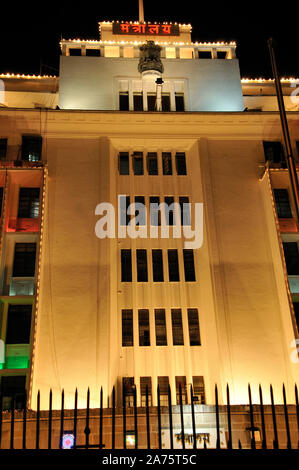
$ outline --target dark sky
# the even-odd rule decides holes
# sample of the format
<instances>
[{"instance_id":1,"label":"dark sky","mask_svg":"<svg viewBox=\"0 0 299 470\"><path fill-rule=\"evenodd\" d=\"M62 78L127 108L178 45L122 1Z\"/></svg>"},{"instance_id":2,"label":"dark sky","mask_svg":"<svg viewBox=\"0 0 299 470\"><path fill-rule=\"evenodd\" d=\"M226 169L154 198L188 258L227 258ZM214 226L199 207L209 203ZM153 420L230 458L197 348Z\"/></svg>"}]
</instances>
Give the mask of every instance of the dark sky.
<instances>
[{"instance_id":1,"label":"dark sky","mask_svg":"<svg viewBox=\"0 0 299 470\"><path fill-rule=\"evenodd\" d=\"M168 0L144 0L145 21L169 21L184 23L192 23L192 41L227 41L236 40L238 44L237 54L240 61L241 77L262 77L268 78L272 76L267 45L267 39L272 36L277 40L277 59L281 76L299 76L299 66L297 46L298 28L298 7L295 2L279 9L274 2L240 2L235 5L230 2L215 3L211 1L201 2L188 1L176 2ZM60 37L66 38L99 39L97 22L101 20L138 20L138 0L124 2L113 1L98 2L95 7L88 2L34 2L18 4L7 2L8 6L0 6L0 73L14 73L39 74L41 61L44 65L42 70L44 74L58 74L60 49L59 45Z\"/></svg>"}]
</instances>

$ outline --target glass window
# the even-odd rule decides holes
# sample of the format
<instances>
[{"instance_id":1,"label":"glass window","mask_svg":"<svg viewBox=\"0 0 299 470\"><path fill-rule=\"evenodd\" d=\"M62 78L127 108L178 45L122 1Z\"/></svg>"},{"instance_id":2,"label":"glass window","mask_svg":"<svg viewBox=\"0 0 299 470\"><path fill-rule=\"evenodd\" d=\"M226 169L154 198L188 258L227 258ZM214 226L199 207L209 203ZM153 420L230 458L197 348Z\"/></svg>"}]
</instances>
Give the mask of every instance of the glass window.
<instances>
[{"instance_id":1,"label":"glass window","mask_svg":"<svg viewBox=\"0 0 299 470\"><path fill-rule=\"evenodd\" d=\"M162 155L162 161L163 171L163 175L172 175L172 164L171 153L169 152L163 152Z\"/></svg>"},{"instance_id":2,"label":"glass window","mask_svg":"<svg viewBox=\"0 0 299 470\"><path fill-rule=\"evenodd\" d=\"M22 139L22 146L21 159L26 161L35 162L40 161L41 159L42 143L42 137L37 135L38 136L23 136Z\"/></svg>"},{"instance_id":3,"label":"glass window","mask_svg":"<svg viewBox=\"0 0 299 470\"><path fill-rule=\"evenodd\" d=\"M176 385L176 389L177 405L180 405L180 394L181 396L183 405L188 403L187 398L187 397L186 376L176 376L175 379Z\"/></svg>"},{"instance_id":4,"label":"glass window","mask_svg":"<svg viewBox=\"0 0 299 470\"><path fill-rule=\"evenodd\" d=\"M131 216L132 215L128 214L128 209L130 205L130 196L121 196L119 197L120 221L120 226L128 226L130 222L131 218Z\"/></svg>"},{"instance_id":5,"label":"glass window","mask_svg":"<svg viewBox=\"0 0 299 470\"><path fill-rule=\"evenodd\" d=\"M287 271L288 275L299 275L299 259L298 246L296 242L284 242L283 245L285 260L287 268Z\"/></svg>"},{"instance_id":6,"label":"glass window","mask_svg":"<svg viewBox=\"0 0 299 470\"><path fill-rule=\"evenodd\" d=\"M147 260L147 254L146 250L142 249L137 249L136 251L137 265L137 281L140 282L147 282L148 280Z\"/></svg>"},{"instance_id":7,"label":"glass window","mask_svg":"<svg viewBox=\"0 0 299 470\"><path fill-rule=\"evenodd\" d=\"M134 377L123 377L123 395L125 399L125 403L126 407L133 407L134 405L134 397L136 390L134 382Z\"/></svg>"},{"instance_id":8,"label":"glass window","mask_svg":"<svg viewBox=\"0 0 299 470\"><path fill-rule=\"evenodd\" d=\"M122 249L121 252L121 281L124 282L132 282L132 259L131 250L129 249Z\"/></svg>"},{"instance_id":9,"label":"glass window","mask_svg":"<svg viewBox=\"0 0 299 470\"><path fill-rule=\"evenodd\" d=\"M39 214L40 194L40 188L20 188L19 197L18 218L38 218Z\"/></svg>"},{"instance_id":10,"label":"glass window","mask_svg":"<svg viewBox=\"0 0 299 470\"><path fill-rule=\"evenodd\" d=\"M6 344L29 344L30 342L31 319L32 309L32 305L9 305L7 321L6 338Z\"/></svg>"},{"instance_id":11,"label":"glass window","mask_svg":"<svg viewBox=\"0 0 299 470\"><path fill-rule=\"evenodd\" d=\"M180 175L185 175L187 174L186 167L186 162L185 153L176 153L176 166L177 174Z\"/></svg>"},{"instance_id":12,"label":"glass window","mask_svg":"<svg viewBox=\"0 0 299 470\"><path fill-rule=\"evenodd\" d=\"M152 257L153 277L153 281L156 282L162 282L164 281L163 268L163 261L162 250L160 249L156 249L152 250Z\"/></svg>"},{"instance_id":13,"label":"glass window","mask_svg":"<svg viewBox=\"0 0 299 470\"><path fill-rule=\"evenodd\" d=\"M165 111L170 111L170 94L162 94L162 110Z\"/></svg>"},{"instance_id":14,"label":"glass window","mask_svg":"<svg viewBox=\"0 0 299 470\"><path fill-rule=\"evenodd\" d=\"M185 111L184 96L182 93L175 93L175 100L176 112L181 112Z\"/></svg>"},{"instance_id":15,"label":"glass window","mask_svg":"<svg viewBox=\"0 0 299 470\"><path fill-rule=\"evenodd\" d=\"M16 243L15 246L14 260L13 269L13 277L33 277L35 274L36 245L35 243L34 243Z\"/></svg>"},{"instance_id":16,"label":"glass window","mask_svg":"<svg viewBox=\"0 0 299 470\"><path fill-rule=\"evenodd\" d=\"M277 212L277 214L279 218L292 218L292 213L289 199L288 190L286 189L274 189L274 195Z\"/></svg>"},{"instance_id":17,"label":"glass window","mask_svg":"<svg viewBox=\"0 0 299 470\"><path fill-rule=\"evenodd\" d=\"M134 152L133 157L133 167L134 175L142 175L144 174L143 161L143 154L140 152Z\"/></svg>"},{"instance_id":18,"label":"glass window","mask_svg":"<svg viewBox=\"0 0 299 470\"><path fill-rule=\"evenodd\" d=\"M120 152L119 157L119 174L122 175L129 175L129 154L126 152Z\"/></svg>"},{"instance_id":19,"label":"glass window","mask_svg":"<svg viewBox=\"0 0 299 470\"><path fill-rule=\"evenodd\" d=\"M190 346L196 346L201 344L200 339L199 321L198 314L198 310L196 309L188 309L188 320L189 330Z\"/></svg>"},{"instance_id":20,"label":"glass window","mask_svg":"<svg viewBox=\"0 0 299 470\"><path fill-rule=\"evenodd\" d=\"M197 404L205 404L205 394L204 377L202 376L193 376L193 401Z\"/></svg>"},{"instance_id":21,"label":"glass window","mask_svg":"<svg viewBox=\"0 0 299 470\"><path fill-rule=\"evenodd\" d=\"M167 376L159 376L158 379L158 383L160 398L160 406L168 406L168 401L169 381L169 377Z\"/></svg>"},{"instance_id":22,"label":"glass window","mask_svg":"<svg viewBox=\"0 0 299 470\"><path fill-rule=\"evenodd\" d=\"M170 196L169 197L165 197L164 201L167 206L165 209L165 213L166 225L173 226L175 222L174 223L175 218L174 213L174 197Z\"/></svg>"},{"instance_id":23,"label":"glass window","mask_svg":"<svg viewBox=\"0 0 299 470\"><path fill-rule=\"evenodd\" d=\"M160 226L161 224L161 212L159 209L160 202L160 198L155 196L152 196L149 198L150 202L150 224L153 226Z\"/></svg>"},{"instance_id":24,"label":"glass window","mask_svg":"<svg viewBox=\"0 0 299 470\"><path fill-rule=\"evenodd\" d=\"M155 152L149 152L147 156L147 164L148 174L151 175L158 175L158 168L157 153Z\"/></svg>"},{"instance_id":25,"label":"glass window","mask_svg":"<svg viewBox=\"0 0 299 470\"><path fill-rule=\"evenodd\" d=\"M146 406L146 392L148 395L148 406L151 406L152 404L152 386L151 377L140 377L140 382L141 402L141 406L144 407Z\"/></svg>"},{"instance_id":26,"label":"glass window","mask_svg":"<svg viewBox=\"0 0 299 470\"><path fill-rule=\"evenodd\" d=\"M1 391L3 402L3 409L7 410L11 409L12 400L14 397L14 405L15 409L24 409L26 402L26 376L2 376L1 381Z\"/></svg>"},{"instance_id":27,"label":"glass window","mask_svg":"<svg viewBox=\"0 0 299 470\"><path fill-rule=\"evenodd\" d=\"M185 277L185 281L188 282L192 282L196 281L195 271L194 260L194 254L192 249L184 249L183 252L184 265Z\"/></svg>"},{"instance_id":28,"label":"glass window","mask_svg":"<svg viewBox=\"0 0 299 470\"><path fill-rule=\"evenodd\" d=\"M174 249L170 250L168 250L168 261L169 277L169 281L172 282L179 282L180 279L179 274L178 251Z\"/></svg>"},{"instance_id":29,"label":"glass window","mask_svg":"<svg viewBox=\"0 0 299 470\"><path fill-rule=\"evenodd\" d=\"M166 326L165 309L155 309L155 321L156 341L156 346L166 346L167 344L167 333Z\"/></svg>"},{"instance_id":30,"label":"glass window","mask_svg":"<svg viewBox=\"0 0 299 470\"><path fill-rule=\"evenodd\" d=\"M268 161L275 163L283 163L285 166L285 159L284 150L281 142L277 141L263 141L264 152L265 156L265 160Z\"/></svg>"},{"instance_id":31,"label":"glass window","mask_svg":"<svg viewBox=\"0 0 299 470\"><path fill-rule=\"evenodd\" d=\"M179 345L184 345L183 329L182 318L182 314L181 309L171 309L172 327L173 340L173 344L174 346Z\"/></svg>"},{"instance_id":32,"label":"glass window","mask_svg":"<svg viewBox=\"0 0 299 470\"><path fill-rule=\"evenodd\" d=\"M127 92L120 92L119 95L119 110L124 111L128 111L129 109L129 93Z\"/></svg>"},{"instance_id":33,"label":"glass window","mask_svg":"<svg viewBox=\"0 0 299 470\"><path fill-rule=\"evenodd\" d=\"M156 94L147 94L147 101L148 111L155 111L156 109Z\"/></svg>"},{"instance_id":34,"label":"glass window","mask_svg":"<svg viewBox=\"0 0 299 470\"><path fill-rule=\"evenodd\" d=\"M149 310L145 309L140 309L142 310L138 310L139 333L139 346L150 346L150 335L149 314Z\"/></svg>"},{"instance_id":35,"label":"glass window","mask_svg":"<svg viewBox=\"0 0 299 470\"><path fill-rule=\"evenodd\" d=\"M187 197L179 197L179 201L181 213L181 225L190 226L191 224L191 218L190 207L189 198Z\"/></svg>"},{"instance_id":36,"label":"glass window","mask_svg":"<svg viewBox=\"0 0 299 470\"><path fill-rule=\"evenodd\" d=\"M135 217L138 217L138 220L136 220L136 226L145 226L146 224L146 215L145 198L142 196L135 196Z\"/></svg>"},{"instance_id":37,"label":"glass window","mask_svg":"<svg viewBox=\"0 0 299 470\"><path fill-rule=\"evenodd\" d=\"M131 309L125 309L123 310L122 311L122 346L125 347L133 346L133 310Z\"/></svg>"},{"instance_id":38,"label":"glass window","mask_svg":"<svg viewBox=\"0 0 299 470\"><path fill-rule=\"evenodd\" d=\"M143 111L143 97L142 93L134 93L133 96L133 101L134 111Z\"/></svg>"}]
</instances>

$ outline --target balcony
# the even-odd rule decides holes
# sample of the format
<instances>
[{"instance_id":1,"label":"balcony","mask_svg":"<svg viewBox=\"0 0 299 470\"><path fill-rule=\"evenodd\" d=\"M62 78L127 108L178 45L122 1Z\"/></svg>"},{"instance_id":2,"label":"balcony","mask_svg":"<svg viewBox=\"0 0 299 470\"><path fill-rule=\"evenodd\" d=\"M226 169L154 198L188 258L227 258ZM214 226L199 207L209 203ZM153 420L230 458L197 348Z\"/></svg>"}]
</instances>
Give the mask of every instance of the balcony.
<instances>
[{"instance_id":1,"label":"balcony","mask_svg":"<svg viewBox=\"0 0 299 470\"><path fill-rule=\"evenodd\" d=\"M279 218L279 222L280 230L282 233L296 233L298 232L298 228L296 220L293 218Z\"/></svg>"},{"instance_id":2,"label":"balcony","mask_svg":"<svg viewBox=\"0 0 299 470\"><path fill-rule=\"evenodd\" d=\"M9 220L7 228L7 232L39 232L40 228L40 219L38 218L19 218L13 217L9 219Z\"/></svg>"},{"instance_id":3,"label":"balcony","mask_svg":"<svg viewBox=\"0 0 299 470\"><path fill-rule=\"evenodd\" d=\"M40 161L36 161L18 160L12 160L8 161L0 161L0 168L31 168L42 167L44 166L44 162Z\"/></svg>"},{"instance_id":4,"label":"balcony","mask_svg":"<svg viewBox=\"0 0 299 470\"><path fill-rule=\"evenodd\" d=\"M35 289L35 278L33 277L11 277L10 283L9 294L11 296L30 296L34 295Z\"/></svg>"}]
</instances>

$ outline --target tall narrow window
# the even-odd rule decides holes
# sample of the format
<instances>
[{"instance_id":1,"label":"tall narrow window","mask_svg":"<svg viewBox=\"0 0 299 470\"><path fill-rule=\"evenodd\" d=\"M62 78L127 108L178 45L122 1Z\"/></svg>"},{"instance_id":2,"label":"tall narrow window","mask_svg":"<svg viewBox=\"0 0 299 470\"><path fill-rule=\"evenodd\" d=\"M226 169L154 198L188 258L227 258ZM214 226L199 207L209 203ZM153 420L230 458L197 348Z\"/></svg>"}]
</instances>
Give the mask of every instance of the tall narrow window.
<instances>
[{"instance_id":1,"label":"tall narrow window","mask_svg":"<svg viewBox=\"0 0 299 470\"><path fill-rule=\"evenodd\" d=\"M176 110L177 112L181 112L185 111L184 96L182 93L175 93L175 100Z\"/></svg>"},{"instance_id":2,"label":"tall narrow window","mask_svg":"<svg viewBox=\"0 0 299 470\"><path fill-rule=\"evenodd\" d=\"M169 277L169 281L172 282L179 282L180 279L179 274L178 251L177 253L177 250L168 250L168 261Z\"/></svg>"},{"instance_id":3,"label":"tall narrow window","mask_svg":"<svg viewBox=\"0 0 299 470\"><path fill-rule=\"evenodd\" d=\"M149 152L147 156L147 166L148 174L151 175L158 175L158 168L157 153L155 152Z\"/></svg>"},{"instance_id":4,"label":"tall narrow window","mask_svg":"<svg viewBox=\"0 0 299 470\"><path fill-rule=\"evenodd\" d=\"M35 243L34 243L16 243L15 246L14 260L13 269L13 277L33 277L35 274L36 245Z\"/></svg>"},{"instance_id":5,"label":"tall narrow window","mask_svg":"<svg viewBox=\"0 0 299 470\"><path fill-rule=\"evenodd\" d=\"M150 346L150 335L149 314L149 310L145 309L141 309L139 310L138 311L139 331L139 346Z\"/></svg>"},{"instance_id":6,"label":"tall narrow window","mask_svg":"<svg viewBox=\"0 0 299 470\"><path fill-rule=\"evenodd\" d=\"M179 345L184 345L183 329L182 318L182 314L181 309L171 309L172 327L173 340L173 344L174 346Z\"/></svg>"},{"instance_id":7,"label":"tall narrow window","mask_svg":"<svg viewBox=\"0 0 299 470\"><path fill-rule=\"evenodd\" d=\"M2 396L3 402L3 409L7 410L11 409L12 402L12 398L14 398L14 405L15 409L23 409L26 405L26 375L20 376L1 376L1 384L0 391Z\"/></svg>"},{"instance_id":8,"label":"tall narrow window","mask_svg":"<svg viewBox=\"0 0 299 470\"><path fill-rule=\"evenodd\" d=\"M198 310L196 309L188 309L188 322L189 330L190 346L196 346L201 344L200 339L200 332L199 325Z\"/></svg>"},{"instance_id":9,"label":"tall narrow window","mask_svg":"<svg viewBox=\"0 0 299 470\"><path fill-rule=\"evenodd\" d=\"M173 226L175 222L174 209L174 197L170 196L166 196L164 200L167 206L165 209L165 213L166 225Z\"/></svg>"},{"instance_id":10,"label":"tall narrow window","mask_svg":"<svg viewBox=\"0 0 299 470\"><path fill-rule=\"evenodd\" d=\"M121 196L119 197L120 221L120 226L128 226L130 222L131 218L131 216L128 212L128 209L130 205L130 196Z\"/></svg>"},{"instance_id":11,"label":"tall narrow window","mask_svg":"<svg viewBox=\"0 0 299 470\"><path fill-rule=\"evenodd\" d=\"M176 153L176 166L177 174L180 175L185 175L187 174L186 165L186 160L185 153Z\"/></svg>"},{"instance_id":12,"label":"tall narrow window","mask_svg":"<svg viewBox=\"0 0 299 470\"><path fill-rule=\"evenodd\" d=\"M151 196L149 199L150 203L150 224L153 226L160 226L161 224L161 212L159 209L160 202L160 198L155 196Z\"/></svg>"},{"instance_id":13,"label":"tall narrow window","mask_svg":"<svg viewBox=\"0 0 299 470\"><path fill-rule=\"evenodd\" d=\"M162 110L165 111L170 111L170 94L164 94L163 92L162 97Z\"/></svg>"},{"instance_id":14,"label":"tall narrow window","mask_svg":"<svg viewBox=\"0 0 299 470\"><path fill-rule=\"evenodd\" d=\"M281 163L285 166L285 159L284 150L281 142L277 141L263 141L264 152L265 156L265 160L270 162L277 163Z\"/></svg>"},{"instance_id":15,"label":"tall narrow window","mask_svg":"<svg viewBox=\"0 0 299 470\"><path fill-rule=\"evenodd\" d=\"M286 189L274 189L274 193L275 203L277 211L277 214L279 218L292 218L292 213L289 199L288 190Z\"/></svg>"},{"instance_id":16,"label":"tall narrow window","mask_svg":"<svg viewBox=\"0 0 299 470\"><path fill-rule=\"evenodd\" d=\"M152 383L150 375L149 377L140 377L140 382L141 402L141 406L144 407L146 406L146 392L148 396L148 406L152 406Z\"/></svg>"},{"instance_id":17,"label":"tall narrow window","mask_svg":"<svg viewBox=\"0 0 299 470\"><path fill-rule=\"evenodd\" d=\"M205 404L206 400L205 399L205 394L204 377L202 376L193 376L193 401L199 404Z\"/></svg>"},{"instance_id":18,"label":"tall narrow window","mask_svg":"<svg viewBox=\"0 0 299 470\"><path fill-rule=\"evenodd\" d=\"M23 136L22 139L22 148L21 159L33 162L36 162L41 160L42 143L42 137L37 135L35 136Z\"/></svg>"},{"instance_id":19,"label":"tall narrow window","mask_svg":"<svg viewBox=\"0 0 299 470\"><path fill-rule=\"evenodd\" d=\"M125 398L125 406L128 407L133 407L134 405L134 396L136 392L136 390L134 382L134 377L123 377L123 394Z\"/></svg>"},{"instance_id":20,"label":"tall narrow window","mask_svg":"<svg viewBox=\"0 0 299 470\"><path fill-rule=\"evenodd\" d=\"M191 218L190 207L189 198L187 197L179 197L179 201L181 214L181 225L184 226L184 225L189 226L191 225Z\"/></svg>"},{"instance_id":21,"label":"tall narrow window","mask_svg":"<svg viewBox=\"0 0 299 470\"><path fill-rule=\"evenodd\" d=\"M31 317L32 309L32 305L9 305L7 322L6 335L6 344L30 344Z\"/></svg>"},{"instance_id":22,"label":"tall narrow window","mask_svg":"<svg viewBox=\"0 0 299 470\"><path fill-rule=\"evenodd\" d=\"M160 405L163 406L168 406L168 401L169 381L169 377L167 376L159 376L158 378L158 382L160 398Z\"/></svg>"},{"instance_id":23,"label":"tall narrow window","mask_svg":"<svg viewBox=\"0 0 299 470\"><path fill-rule=\"evenodd\" d=\"M148 280L147 258L147 254L146 250L141 249L136 250L137 268L137 281L140 282L147 282Z\"/></svg>"},{"instance_id":24,"label":"tall narrow window","mask_svg":"<svg viewBox=\"0 0 299 470\"><path fill-rule=\"evenodd\" d=\"M184 265L185 277L185 281L188 282L195 282L196 280L194 262L194 254L192 249L184 249L183 252Z\"/></svg>"},{"instance_id":25,"label":"tall narrow window","mask_svg":"<svg viewBox=\"0 0 299 470\"><path fill-rule=\"evenodd\" d=\"M156 94L147 94L147 101L148 111L155 111L156 107Z\"/></svg>"},{"instance_id":26,"label":"tall narrow window","mask_svg":"<svg viewBox=\"0 0 299 470\"><path fill-rule=\"evenodd\" d=\"M133 167L134 175L142 175L144 174L143 161L143 156L142 152L134 152L133 155Z\"/></svg>"},{"instance_id":27,"label":"tall narrow window","mask_svg":"<svg viewBox=\"0 0 299 470\"><path fill-rule=\"evenodd\" d=\"M120 152L119 155L119 174L122 175L129 175L129 154L126 152Z\"/></svg>"},{"instance_id":28,"label":"tall narrow window","mask_svg":"<svg viewBox=\"0 0 299 470\"><path fill-rule=\"evenodd\" d=\"M142 93L134 93L133 96L133 101L134 111L143 111L143 97Z\"/></svg>"},{"instance_id":29,"label":"tall narrow window","mask_svg":"<svg viewBox=\"0 0 299 470\"><path fill-rule=\"evenodd\" d=\"M162 155L162 161L163 171L163 175L172 175L172 162L171 153L169 152L163 152Z\"/></svg>"},{"instance_id":30,"label":"tall narrow window","mask_svg":"<svg viewBox=\"0 0 299 470\"><path fill-rule=\"evenodd\" d=\"M283 245L285 260L287 268L287 271L288 275L299 275L299 259L298 246L296 242L284 242Z\"/></svg>"},{"instance_id":31,"label":"tall narrow window","mask_svg":"<svg viewBox=\"0 0 299 470\"><path fill-rule=\"evenodd\" d=\"M156 341L156 346L166 346L167 344L167 333L166 326L165 309L155 309L155 321Z\"/></svg>"},{"instance_id":32,"label":"tall narrow window","mask_svg":"<svg viewBox=\"0 0 299 470\"><path fill-rule=\"evenodd\" d=\"M153 281L156 282L162 282L164 281L163 268L163 261L162 250L160 249L156 249L152 250L152 257L153 277Z\"/></svg>"},{"instance_id":33,"label":"tall narrow window","mask_svg":"<svg viewBox=\"0 0 299 470\"><path fill-rule=\"evenodd\" d=\"M133 346L133 310L131 309L126 309L122 310L122 346L124 347L128 347Z\"/></svg>"},{"instance_id":34,"label":"tall narrow window","mask_svg":"<svg viewBox=\"0 0 299 470\"><path fill-rule=\"evenodd\" d=\"M119 110L122 111L128 111L129 109L129 93L127 92L120 92L119 95Z\"/></svg>"},{"instance_id":35,"label":"tall narrow window","mask_svg":"<svg viewBox=\"0 0 299 470\"><path fill-rule=\"evenodd\" d=\"M18 218L38 218L39 214L40 194L40 188L20 188L19 197Z\"/></svg>"},{"instance_id":36,"label":"tall narrow window","mask_svg":"<svg viewBox=\"0 0 299 470\"><path fill-rule=\"evenodd\" d=\"M5 161L6 160L7 148L7 138L0 138L0 159L1 161Z\"/></svg>"},{"instance_id":37,"label":"tall narrow window","mask_svg":"<svg viewBox=\"0 0 299 470\"><path fill-rule=\"evenodd\" d=\"M131 250L129 249L122 249L121 252L121 281L124 282L132 282L132 259Z\"/></svg>"},{"instance_id":38,"label":"tall narrow window","mask_svg":"<svg viewBox=\"0 0 299 470\"><path fill-rule=\"evenodd\" d=\"M135 210L136 226L142 226L146 225L146 215L145 198L142 196L135 196Z\"/></svg>"},{"instance_id":39,"label":"tall narrow window","mask_svg":"<svg viewBox=\"0 0 299 470\"><path fill-rule=\"evenodd\" d=\"M182 400L182 404L187 404L187 396L186 377L184 376L177 376L175 377L176 387L176 391L177 405L181 404L180 403L180 395L181 393Z\"/></svg>"}]
</instances>

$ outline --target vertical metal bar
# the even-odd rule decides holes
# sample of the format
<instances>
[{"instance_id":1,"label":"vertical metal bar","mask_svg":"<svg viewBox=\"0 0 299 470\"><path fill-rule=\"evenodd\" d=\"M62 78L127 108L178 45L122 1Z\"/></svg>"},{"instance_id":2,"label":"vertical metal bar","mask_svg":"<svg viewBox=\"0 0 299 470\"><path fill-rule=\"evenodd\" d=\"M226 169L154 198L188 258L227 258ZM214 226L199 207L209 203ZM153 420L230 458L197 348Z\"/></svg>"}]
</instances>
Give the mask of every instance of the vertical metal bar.
<instances>
[{"instance_id":1,"label":"vertical metal bar","mask_svg":"<svg viewBox=\"0 0 299 470\"><path fill-rule=\"evenodd\" d=\"M76 387L75 391L74 404L74 419L73 423L74 439L75 447L77 443L77 420L78 402L78 391Z\"/></svg>"},{"instance_id":2,"label":"vertical metal bar","mask_svg":"<svg viewBox=\"0 0 299 470\"><path fill-rule=\"evenodd\" d=\"M37 407L36 424L36 449L39 449L39 444L40 426L40 390L38 390L37 399Z\"/></svg>"},{"instance_id":3,"label":"vertical metal bar","mask_svg":"<svg viewBox=\"0 0 299 470\"><path fill-rule=\"evenodd\" d=\"M148 389L148 385L146 385L146 417L147 435L147 448L150 449L150 424L149 407L149 398Z\"/></svg>"},{"instance_id":4,"label":"vertical metal bar","mask_svg":"<svg viewBox=\"0 0 299 470\"><path fill-rule=\"evenodd\" d=\"M89 447L89 438L90 432L89 423L90 405L90 390L88 386L87 394L87 398L86 415L86 422L84 431L85 435L85 449L87 450Z\"/></svg>"},{"instance_id":5,"label":"vertical metal bar","mask_svg":"<svg viewBox=\"0 0 299 470\"><path fill-rule=\"evenodd\" d=\"M15 399L14 395L11 399L11 424L10 441L10 449L13 449L14 447L14 417L15 403Z\"/></svg>"},{"instance_id":6,"label":"vertical metal bar","mask_svg":"<svg viewBox=\"0 0 299 470\"><path fill-rule=\"evenodd\" d=\"M179 383L179 397L180 409L181 427L181 428L182 448L185 449L185 441L184 424L183 411L182 394L182 390L181 383Z\"/></svg>"},{"instance_id":7,"label":"vertical metal bar","mask_svg":"<svg viewBox=\"0 0 299 470\"><path fill-rule=\"evenodd\" d=\"M295 384L295 395L296 407L297 423L297 433L299 436L299 404L298 393L297 384ZM298 442L298 446L297 446L299 449L299 439Z\"/></svg>"},{"instance_id":8,"label":"vertical metal bar","mask_svg":"<svg viewBox=\"0 0 299 470\"><path fill-rule=\"evenodd\" d=\"M190 387L191 403L191 409L192 421L193 439L193 448L195 449L197 448L196 435L196 429L195 418L194 405L194 401L193 388L192 383Z\"/></svg>"},{"instance_id":9,"label":"vertical metal bar","mask_svg":"<svg viewBox=\"0 0 299 470\"><path fill-rule=\"evenodd\" d=\"M284 382L283 384L283 396L284 406L285 422L286 426L287 442L287 448L290 450L292 448L291 444L291 440L289 422L288 413L286 396L286 392Z\"/></svg>"},{"instance_id":10,"label":"vertical metal bar","mask_svg":"<svg viewBox=\"0 0 299 470\"><path fill-rule=\"evenodd\" d=\"M26 428L27 420L26 422L27 416L27 393L25 390L25 396L23 412L23 422L22 439L22 448L25 449L26 449Z\"/></svg>"},{"instance_id":11,"label":"vertical metal bar","mask_svg":"<svg viewBox=\"0 0 299 470\"><path fill-rule=\"evenodd\" d=\"M123 393L122 398L123 396L123 448L126 449L126 388L127 387L123 386Z\"/></svg>"},{"instance_id":12,"label":"vertical metal bar","mask_svg":"<svg viewBox=\"0 0 299 470\"><path fill-rule=\"evenodd\" d=\"M173 430L172 411L172 407L171 390L170 385L168 385L168 403L169 419L169 423L170 441L170 448L173 449Z\"/></svg>"},{"instance_id":13,"label":"vertical metal bar","mask_svg":"<svg viewBox=\"0 0 299 470\"><path fill-rule=\"evenodd\" d=\"M112 449L115 449L115 386L113 386L112 397Z\"/></svg>"},{"instance_id":14,"label":"vertical metal bar","mask_svg":"<svg viewBox=\"0 0 299 470\"><path fill-rule=\"evenodd\" d=\"M160 388L158 383L157 390L157 400L158 408L157 406L158 420L158 443L159 441L158 448L161 449L162 449L162 436L161 417L161 412L160 393Z\"/></svg>"},{"instance_id":15,"label":"vertical metal bar","mask_svg":"<svg viewBox=\"0 0 299 470\"><path fill-rule=\"evenodd\" d=\"M216 418L216 422L217 434L216 447L218 451L220 448L220 432L219 413L219 409L218 396L218 392L217 383L215 386L215 402Z\"/></svg>"},{"instance_id":16,"label":"vertical metal bar","mask_svg":"<svg viewBox=\"0 0 299 470\"><path fill-rule=\"evenodd\" d=\"M267 449L266 431L265 424L264 408L263 403L263 398L261 385L259 385L260 406L261 418L262 432L263 436L262 443L262 447L263 449Z\"/></svg>"},{"instance_id":17,"label":"vertical metal bar","mask_svg":"<svg viewBox=\"0 0 299 470\"><path fill-rule=\"evenodd\" d=\"M62 445L62 441L64 429L64 389L62 389L61 398L61 405L60 422L60 446Z\"/></svg>"},{"instance_id":18,"label":"vertical metal bar","mask_svg":"<svg viewBox=\"0 0 299 470\"><path fill-rule=\"evenodd\" d=\"M48 449L51 449L52 439L52 389L50 389L49 396L49 409L48 426Z\"/></svg>"},{"instance_id":19,"label":"vertical metal bar","mask_svg":"<svg viewBox=\"0 0 299 470\"><path fill-rule=\"evenodd\" d=\"M248 384L249 405L250 413L251 434L251 449L256 449L256 446L254 434L254 418L252 402L251 389L250 384Z\"/></svg>"},{"instance_id":20,"label":"vertical metal bar","mask_svg":"<svg viewBox=\"0 0 299 470\"><path fill-rule=\"evenodd\" d=\"M137 418L137 396L136 385L133 390L134 390L133 394L134 404L134 421L135 439L135 449L138 449L138 423Z\"/></svg>"},{"instance_id":21,"label":"vertical metal bar","mask_svg":"<svg viewBox=\"0 0 299 470\"><path fill-rule=\"evenodd\" d=\"M230 399L229 385L227 384L226 390L227 400L227 412L228 430L228 440L227 447L228 449L232 449L232 435L231 418Z\"/></svg>"},{"instance_id":22,"label":"vertical metal bar","mask_svg":"<svg viewBox=\"0 0 299 470\"><path fill-rule=\"evenodd\" d=\"M101 386L100 397L100 410L99 427L99 448L103 449L103 389Z\"/></svg>"},{"instance_id":23,"label":"vertical metal bar","mask_svg":"<svg viewBox=\"0 0 299 470\"><path fill-rule=\"evenodd\" d=\"M271 384L270 386L271 405L272 412L273 426L274 436L273 445L274 449L278 449L279 447L278 437L276 419L275 412L275 408L274 399L273 388Z\"/></svg>"}]
</instances>

